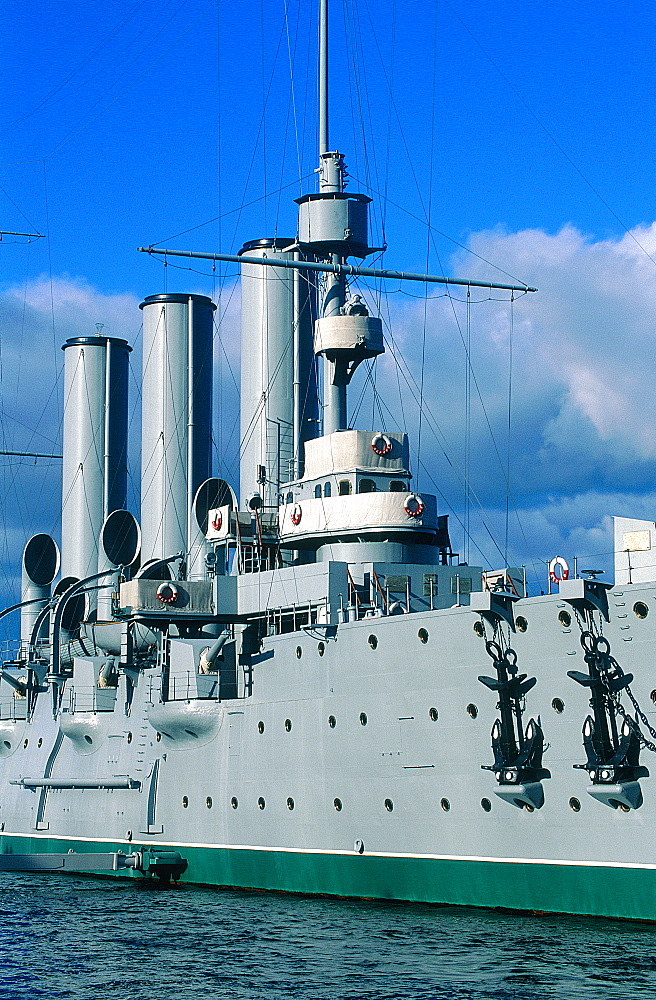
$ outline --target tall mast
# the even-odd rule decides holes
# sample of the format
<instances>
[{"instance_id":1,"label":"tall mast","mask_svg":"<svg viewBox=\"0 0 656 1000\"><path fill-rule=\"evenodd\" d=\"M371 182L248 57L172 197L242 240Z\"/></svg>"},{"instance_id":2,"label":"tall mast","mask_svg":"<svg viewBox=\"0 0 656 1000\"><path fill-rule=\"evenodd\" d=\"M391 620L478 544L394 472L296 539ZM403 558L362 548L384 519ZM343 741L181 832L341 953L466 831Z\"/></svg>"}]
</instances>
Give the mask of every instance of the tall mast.
<instances>
[{"instance_id":1,"label":"tall mast","mask_svg":"<svg viewBox=\"0 0 656 1000\"><path fill-rule=\"evenodd\" d=\"M328 17L328 0L321 0L320 5L319 38L319 155L327 153L329 148L328 139Z\"/></svg>"}]
</instances>

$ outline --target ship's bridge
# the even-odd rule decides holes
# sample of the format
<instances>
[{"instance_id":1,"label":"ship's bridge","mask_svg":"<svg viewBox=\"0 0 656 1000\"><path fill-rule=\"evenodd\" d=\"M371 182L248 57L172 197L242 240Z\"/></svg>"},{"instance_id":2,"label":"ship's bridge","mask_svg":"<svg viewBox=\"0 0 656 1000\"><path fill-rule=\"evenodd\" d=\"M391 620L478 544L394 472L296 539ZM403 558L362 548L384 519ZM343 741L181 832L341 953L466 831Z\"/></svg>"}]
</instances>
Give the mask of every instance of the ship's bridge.
<instances>
[{"instance_id":1,"label":"ship's bridge","mask_svg":"<svg viewBox=\"0 0 656 1000\"><path fill-rule=\"evenodd\" d=\"M410 484L408 438L402 433L350 430L337 432L307 442L305 448L305 476L300 480L287 484L281 496L279 519L281 545L315 548L327 539L389 539L427 541L426 535L434 536L437 529L437 509L435 496L413 493Z\"/></svg>"}]
</instances>

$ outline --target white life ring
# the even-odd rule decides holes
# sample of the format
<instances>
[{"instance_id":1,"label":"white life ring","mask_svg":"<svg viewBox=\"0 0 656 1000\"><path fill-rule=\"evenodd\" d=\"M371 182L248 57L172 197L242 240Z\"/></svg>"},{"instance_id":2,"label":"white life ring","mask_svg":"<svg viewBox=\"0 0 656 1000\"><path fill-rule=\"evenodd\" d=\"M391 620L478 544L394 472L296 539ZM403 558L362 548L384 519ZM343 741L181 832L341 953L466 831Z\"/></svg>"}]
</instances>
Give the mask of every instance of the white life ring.
<instances>
[{"instance_id":1,"label":"white life ring","mask_svg":"<svg viewBox=\"0 0 656 1000\"><path fill-rule=\"evenodd\" d=\"M156 592L157 599L164 604L171 604L175 602L179 595L178 588L172 583L168 581L161 583Z\"/></svg>"},{"instance_id":2,"label":"white life ring","mask_svg":"<svg viewBox=\"0 0 656 1000\"><path fill-rule=\"evenodd\" d=\"M408 516L417 518L421 517L425 509L425 505L421 497L416 494L411 494L406 497L404 505L404 510Z\"/></svg>"},{"instance_id":3,"label":"white life ring","mask_svg":"<svg viewBox=\"0 0 656 1000\"><path fill-rule=\"evenodd\" d=\"M371 441L371 449L379 456L386 456L392 451L392 440L385 434L379 433L374 435Z\"/></svg>"},{"instance_id":4,"label":"white life ring","mask_svg":"<svg viewBox=\"0 0 656 1000\"><path fill-rule=\"evenodd\" d=\"M557 556L550 561L549 566L549 574L550 578L553 583L558 583L569 578L569 566L563 557ZM559 567L561 572L560 575L557 575L556 568Z\"/></svg>"},{"instance_id":5,"label":"white life ring","mask_svg":"<svg viewBox=\"0 0 656 1000\"><path fill-rule=\"evenodd\" d=\"M302 517L302 510L301 506L297 502L294 506L291 513L291 520L295 527L300 524Z\"/></svg>"},{"instance_id":6,"label":"white life ring","mask_svg":"<svg viewBox=\"0 0 656 1000\"><path fill-rule=\"evenodd\" d=\"M217 531L220 531L222 527L222 521L223 521L221 512L217 511L212 521L212 528Z\"/></svg>"}]
</instances>

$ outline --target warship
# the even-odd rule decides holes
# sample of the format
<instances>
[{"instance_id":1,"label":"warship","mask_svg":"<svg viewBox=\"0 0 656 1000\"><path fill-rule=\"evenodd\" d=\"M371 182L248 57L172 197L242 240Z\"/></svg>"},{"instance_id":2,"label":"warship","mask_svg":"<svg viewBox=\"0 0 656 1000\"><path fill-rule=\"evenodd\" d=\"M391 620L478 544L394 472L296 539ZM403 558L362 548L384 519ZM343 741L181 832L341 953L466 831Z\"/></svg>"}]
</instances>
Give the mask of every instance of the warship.
<instances>
[{"instance_id":1,"label":"warship","mask_svg":"<svg viewBox=\"0 0 656 1000\"><path fill-rule=\"evenodd\" d=\"M452 550L448 521L434 496L413 487L408 436L382 424L363 430L348 427L347 392L359 366L384 352L383 323L355 291L357 276L443 284L456 279L369 268L368 196L345 189L345 159L328 141L328 0L320 0L318 191L300 196L295 236L251 239L238 254L187 254L238 263L242 272L241 477L235 485L211 475L213 300L199 293L160 293L144 298L140 519L126 509L129 343L100 333L66 340L61 547L45 532L28 539L23 552L21 601L1 613L20 617L20 641L0 674L0 869L89 872L275 891L656 919L656 849L646 834L656 820L653 778L656 629L656 522L616 517L614 584L554 558L549 593L529 593L523 569L465 564ZM525 293L534 289L461 279L459 284Z\"/></svg>"}]
</instances>

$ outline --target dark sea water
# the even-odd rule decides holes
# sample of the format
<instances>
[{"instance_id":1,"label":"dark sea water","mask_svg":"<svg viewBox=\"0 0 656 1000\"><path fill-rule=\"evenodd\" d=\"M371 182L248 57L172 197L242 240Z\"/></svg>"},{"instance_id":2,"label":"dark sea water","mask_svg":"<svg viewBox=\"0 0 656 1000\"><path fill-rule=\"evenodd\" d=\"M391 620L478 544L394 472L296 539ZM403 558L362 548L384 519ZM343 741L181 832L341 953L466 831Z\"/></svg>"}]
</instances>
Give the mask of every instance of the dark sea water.
<instances>
[{"instance_id":1,"label":"dark sea water","mask_svg":"<svg viewBox=\"0 0 656 1000\"><path fill-rule=\"evenodd\" d=\"M359 901L347 901L195 888L154 889L132 882L116 882L71 876L1 874L0 879L0 999L5 1000L77 998L84 1000L191 1000L299 997L320 1000L354 998L453 998L457 1000L559 1000L656 997L656 926L566 917L509 915L477 910Z\"/></svg>"}]
</instances>

